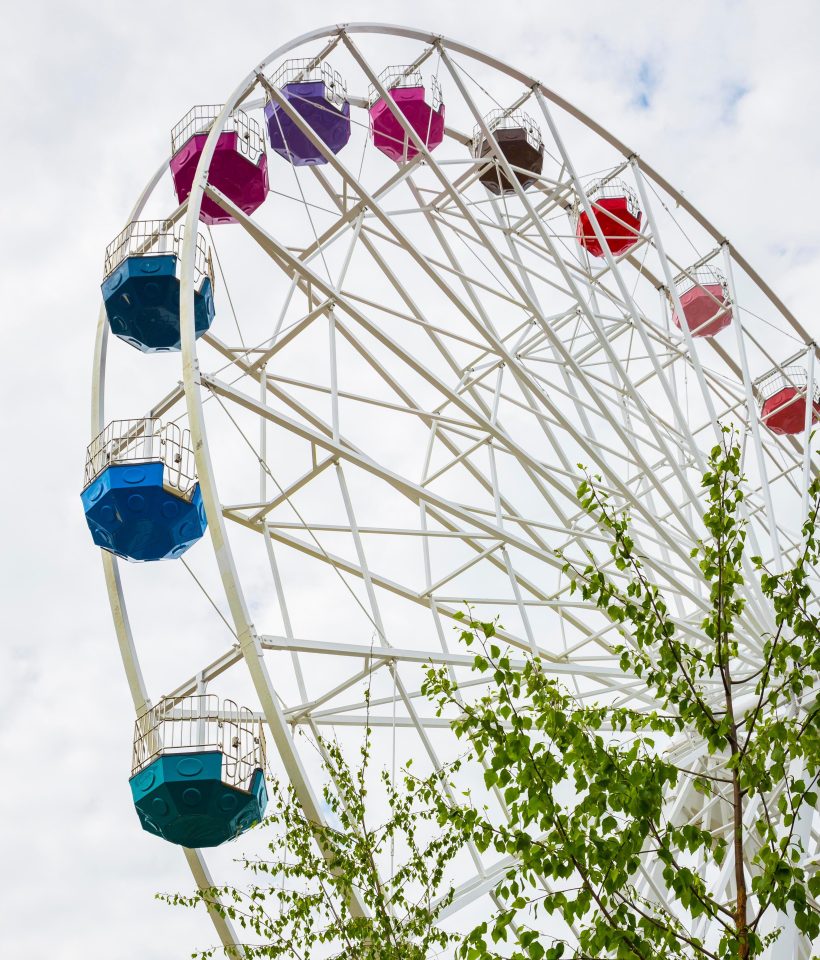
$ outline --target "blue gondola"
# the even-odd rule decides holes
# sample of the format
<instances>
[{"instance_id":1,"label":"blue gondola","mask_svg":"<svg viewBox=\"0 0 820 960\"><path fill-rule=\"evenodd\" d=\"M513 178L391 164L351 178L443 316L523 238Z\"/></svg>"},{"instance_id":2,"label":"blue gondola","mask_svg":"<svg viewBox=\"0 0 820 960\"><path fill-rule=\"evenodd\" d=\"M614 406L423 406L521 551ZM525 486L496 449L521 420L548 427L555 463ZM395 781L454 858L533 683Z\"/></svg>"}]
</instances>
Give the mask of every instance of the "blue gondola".
<instances>
[{"instance_id":1,"label":"blue gondola","mask_svg":"<svg viewBox=\"0 0 820 960\"><path fill-rule=\"evenodd\" d=\"M107 247L102 295L110 328L115 335L145 353L178 351L180 347L179 267L180 231L162 221L134 221ZM214 318L213 271L204 240L198 235L195 265L195 329L197 338L208 330Z\"/></svg>"},{"instance_id":2,"label":"blue gondola","mask_svg":"<svg viewBox=\"0 0 820 960\"><path fill-rule=\"evenodd\" d=\"M85 485L81 495L88 525L95 544L131 562L178 558L204 534L207 524L200 488L196 479L188 434L174 424L164 426L157 420L146 419L135 421L113 421L89 446L86 460Z\"/></svg>"},{"instance_id":3,"label":"blue gondola","mask_svg":"<svg viewBox=\"0 0 820 960\"><path fill-rule=\"evenodd\" d=\"M133 771L130 783L135 807L143 829L170 842L190 848L213 847L233 838L249 829L263 818L268 798L265 780L265 745L261 723L246 709L226 700L221 705L215 696L203 694L180 698L167 698L137 719L135 731Z\"/></svg>"}]
</instances>

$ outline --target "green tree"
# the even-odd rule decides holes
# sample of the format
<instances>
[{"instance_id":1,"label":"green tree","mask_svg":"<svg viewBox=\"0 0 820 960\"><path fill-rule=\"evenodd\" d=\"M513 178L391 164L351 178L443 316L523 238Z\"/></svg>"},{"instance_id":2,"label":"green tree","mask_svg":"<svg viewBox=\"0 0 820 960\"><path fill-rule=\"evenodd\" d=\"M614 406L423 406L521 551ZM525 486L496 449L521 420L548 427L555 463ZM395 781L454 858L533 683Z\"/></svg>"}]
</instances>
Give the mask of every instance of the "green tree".
<instances>
[{"instance_id":1,"label":"green tree","mask_svg":"<svg viewBox=\"0 0 820 960\"><path fill-rule=\"evenodd\" d=\"M242 957L302 959L345 957L354 960L424 960L443 951L454 939L436 923L453 898L453 890L444 883L447 868L463 842L458 832L447 824L442 830L435 829L435 811L424 806L419 791L407 791L382 770L380 803L386 811L386 819L379 826L372 826L367 773L371 763L371 730L367 728L358 766L348 766L338 742L319 737L317 743L327 781L322 791L329 822L320 826L306 818L292 788L274 780L269 785L271 800L262 828L270 832L267 857L239 859L253 877L246 886L223 885L189 895L158 895L169 904L191 907L207 905L233 920L243 931ZM197 958L214 957L217 947L192 954ZM364 909L351 911L354 898ZM394 851L398 862L391 872Z\"/></svg>"},{"instance_id":2,"label":"green tree","mask_svg":"<svg viewBox=\"0 0 820 960\"><path fill-rule=\"evenodd\" d=\"M710 598L699 629L686 628L674 616L634 544L628 514L617 510L588 474L576 493L584 509L609 536L615 576L590 554L584 563L565 562L572 588L618 624L623 643L615 649L626 677L641 676L654 703L644 709L583 702L550 677L536 657L517 670L496 636L496 624L464 618L462 640L476 651L474 668L493 677L485 695L465 703L445 670L430 668L423 688L441 711L456 712L453 729L485 767L484 784L501 790L510 817L503 823L469 798L454 810L429 782L416 788L438 804L440 822L454 824L466 839L516 859L496 891L506 908L474 929L459 951L468 960L507 956L520 960L568 958L633 960L745 960L758 956L778 935L773 922L777 910L790 910L799 929L814 939L820 934L820 914L812 897L820 893L820 875L806 877L798 825L815 808L820 767L820 727L815 693L820 672L820 625L812 603L811 571L818 561L817 519L820 508L820 483L813 483L800 554L788 570L773 572L758 558L751 558L761 595L770 609L772 630L751 635L741 591L746 534L739 449L728 432L714 448L703 480L705 538L692 547ZM725 810L720 830L669 820L667 799L672 791L687 785ZM542 913L560 915L576 932L578 945L543 937L535 918ZM678 764L666 747L684 735L705 746L698 762ZM733 896L718 896L712 883L724 865L733 872ZM668 892L659 896L637 883L643 870ZM698 918L706 919L718 942L693 934Z\"/></svg>"}]
</instances>

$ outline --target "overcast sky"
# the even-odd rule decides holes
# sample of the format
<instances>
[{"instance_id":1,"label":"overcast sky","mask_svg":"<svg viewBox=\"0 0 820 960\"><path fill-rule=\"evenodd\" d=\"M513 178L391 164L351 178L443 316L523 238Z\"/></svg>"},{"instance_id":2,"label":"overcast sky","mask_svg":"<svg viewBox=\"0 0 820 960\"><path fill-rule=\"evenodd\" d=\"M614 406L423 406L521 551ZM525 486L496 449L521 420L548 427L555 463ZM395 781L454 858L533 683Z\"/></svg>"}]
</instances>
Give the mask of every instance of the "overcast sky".
<instances>
[{"instance_id":1,"label":"overcast sky","mask_svg":"<svg viewBox=\"0 0 820 960\"><path fill-rule=\"evenodd\" d=\"M4 377L3 555L0 690L0 956L64 959L106 956L114 960L183 958L214 939L207 919L162 907L151 898L156 890L186 889L191 883L180 852L139 832L128 789L132 711L113 635L98 556L85 527L78 496L88 429L88 397L103 248L121 227L139 190L166 153L169 129L191 104L222 102L241 77L271 49L294 35L330 22L362 20L402 23L458 37L540 78L639 151L733 240L811 331L818 332L816 282L820 268L819 5L812 1L602 2L443 2L439 0L284 3L145 0L138 4L33 1L6 12L0 38L4 141L0 161Z\"/></svg>"}]
</instances>

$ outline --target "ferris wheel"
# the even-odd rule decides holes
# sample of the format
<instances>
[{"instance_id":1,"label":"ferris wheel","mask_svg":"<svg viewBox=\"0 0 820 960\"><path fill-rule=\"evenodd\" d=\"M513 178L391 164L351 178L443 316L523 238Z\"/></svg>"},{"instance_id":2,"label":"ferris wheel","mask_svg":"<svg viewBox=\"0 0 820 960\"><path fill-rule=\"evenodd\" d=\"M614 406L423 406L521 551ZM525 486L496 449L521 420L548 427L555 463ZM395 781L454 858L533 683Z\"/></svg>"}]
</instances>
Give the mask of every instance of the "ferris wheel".
<instances>
[{"instance_id":1,"label":"ferris wheel","mask_svg":"<svg viewBox=\"0 0 820 960\"><path fill-rule=\"evenodd\" d=\"M466 602L483 618L501 614L500 637L521 654L534 653L581 698L645 704L646 686L617 666L617 626L571 593L559 556L607 560L606 544L575 498L582 463L632 516L634 535L658 585L673 599L679 624L697 629L708 601L689 549L699 534L699 479L722 422L735 425L743 450L750 543L774 567L795 558L813 470L810 429L820 417L816 344L729 240L636 153L537 80L464 44L422 31L376 24L350 24L313 31L279 47L245 76L224 104L196 106L172 129L169 156L152 176L106 255L93 372L91 430L82 497L90 531L101 552L116 634L136 714L131 789L143 829L183 848L197 885L209 887L226 842L251 829L264 813L268 765L287 775L309 817L323 818L310 739L323 729L356 739L368 724L388 753L439 768L456 750L446 718L435 717L418 692L426 664L445 664L460 683L481 686L450 629ZM505 868L474 853L457 880L451 913L470 910L491 893ZM670 816L720 829L720 812L687 787L670 799ZM746 655L754 660L768 614L748 581ZM229 920L211 916L223 945L239 942ZM361 684L373 689L366 717ZM687 739L679 755L704 749ZM816 848L817 824L803 826Z\"/></svg>"}]
</instances>

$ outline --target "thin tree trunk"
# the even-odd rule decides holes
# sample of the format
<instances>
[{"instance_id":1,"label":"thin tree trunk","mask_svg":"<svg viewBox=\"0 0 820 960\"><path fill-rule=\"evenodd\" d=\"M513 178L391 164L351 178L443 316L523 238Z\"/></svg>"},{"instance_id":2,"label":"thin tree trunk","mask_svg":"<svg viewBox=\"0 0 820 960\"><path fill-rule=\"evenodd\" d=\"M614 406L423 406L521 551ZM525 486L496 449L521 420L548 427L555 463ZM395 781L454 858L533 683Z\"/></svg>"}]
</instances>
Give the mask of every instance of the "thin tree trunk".
<instances>
[{"instance_id":1,"label":"thin tree trunk","mask_svg":"<svg viewBox=\"0 0 820 960\"><path fill-rule=\"evenodd\" d=\"M735 870L736 900L735 919L738 941L738 960L749 960L749 936L747 910L747 893L744 866L743 835L743 815L744 811L739 770L735 765L732 771L733 797L732 801L733 815L733 847ZM730 665L727 658L722 668L725 682L727 716L731 725L728 739L733 760L740 752L737 729L734 716Z\"/></svg>"},{"instance_id":2,"label":"thin tree trunk","mask_svg":"<svg viewBox=\"0 0 820 960\"><path fill-rule=\"evenodd\" d=\"M738 935L738 960L748 960L749 956L748 920L747 915L747 897L743 851L743 808L739 776L736 769L733 773L734 845L736 896L736 924Z\"/></svg>"}]
</instances>

